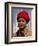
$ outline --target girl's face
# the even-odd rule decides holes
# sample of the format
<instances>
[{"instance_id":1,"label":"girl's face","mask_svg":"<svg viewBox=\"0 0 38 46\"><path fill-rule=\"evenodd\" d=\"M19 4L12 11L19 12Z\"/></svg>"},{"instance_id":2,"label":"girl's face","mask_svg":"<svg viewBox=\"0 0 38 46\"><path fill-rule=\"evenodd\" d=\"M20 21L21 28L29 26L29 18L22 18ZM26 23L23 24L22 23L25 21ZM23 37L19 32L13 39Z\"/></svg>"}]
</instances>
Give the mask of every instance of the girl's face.
<instances>
[{"instance_id":1,"label":"girl's face","mask_svg":"<svg viewBox=\"0 0 38 46\"><path fill-rule=\"evenodd\" d=\"M18 26L21 30L22 29L25 27L26 23L25 19L23 18L19 18L18 22Z\"/></svg>"}]
</instances>

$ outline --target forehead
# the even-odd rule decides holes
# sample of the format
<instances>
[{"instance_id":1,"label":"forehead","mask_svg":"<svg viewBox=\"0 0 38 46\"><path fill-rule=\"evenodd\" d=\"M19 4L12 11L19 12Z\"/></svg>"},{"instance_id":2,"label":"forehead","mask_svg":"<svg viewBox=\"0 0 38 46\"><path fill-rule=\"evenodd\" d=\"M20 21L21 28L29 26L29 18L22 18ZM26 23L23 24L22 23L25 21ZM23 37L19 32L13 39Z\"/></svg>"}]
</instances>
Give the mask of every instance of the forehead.
<instances>
[{"instance_id":1,"label":"forehead","mask_svg":"<svg viewBox=\"0 0 38 46\"><path fill-rule=\"evenodd\" d=\"M24 18L20 18L17 20L24 20L25 22L25 19Z\"/></svg>"}]
</instances>

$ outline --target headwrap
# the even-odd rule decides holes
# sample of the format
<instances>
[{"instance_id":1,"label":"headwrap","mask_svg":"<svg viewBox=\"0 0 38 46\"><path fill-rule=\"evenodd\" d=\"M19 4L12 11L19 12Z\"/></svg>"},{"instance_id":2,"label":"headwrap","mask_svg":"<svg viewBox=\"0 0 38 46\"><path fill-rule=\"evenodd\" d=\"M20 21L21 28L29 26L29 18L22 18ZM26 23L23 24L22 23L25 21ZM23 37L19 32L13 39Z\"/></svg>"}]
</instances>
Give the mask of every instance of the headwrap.
<instances>
[{"instance_id":1,"label":"headwrap","mask_svg":"<svg viewBox=\"0 0 38 46\"><path fill-rule=\"evenodd\" d=\"M24 11L22 11L18 13L17 16L17 22L19 18L24 18L26 22L29 22L30 18L28 12Z\"/></svg>"}]
</instances>

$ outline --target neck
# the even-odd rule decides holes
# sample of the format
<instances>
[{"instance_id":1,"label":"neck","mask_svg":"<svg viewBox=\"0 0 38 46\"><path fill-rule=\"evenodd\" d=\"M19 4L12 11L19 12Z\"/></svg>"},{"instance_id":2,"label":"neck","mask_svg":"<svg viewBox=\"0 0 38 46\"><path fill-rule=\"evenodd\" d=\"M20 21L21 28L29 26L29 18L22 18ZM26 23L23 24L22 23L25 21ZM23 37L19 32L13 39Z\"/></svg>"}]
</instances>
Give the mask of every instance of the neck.
<instances>
[{"instance_id":1,"label":"neck","mask_svg":"<svg viewBox=\"0 0 38 46\"><path fill-rule=\"evenodd\" d=\"M24 31L24 30L26 27L22 28L21 28L18 30Z\"/></svg>"}]
</instances>

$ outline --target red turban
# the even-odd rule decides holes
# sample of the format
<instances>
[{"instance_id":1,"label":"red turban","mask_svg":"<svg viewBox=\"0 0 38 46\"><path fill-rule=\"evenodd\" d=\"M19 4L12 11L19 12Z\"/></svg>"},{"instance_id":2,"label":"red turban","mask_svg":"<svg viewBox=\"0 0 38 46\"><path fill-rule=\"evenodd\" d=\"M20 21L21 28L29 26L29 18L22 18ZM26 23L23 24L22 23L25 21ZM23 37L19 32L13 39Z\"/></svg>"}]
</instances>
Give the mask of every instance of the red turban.
<instances>
[{"instance_id":1,"label":"red turban","mask_svg":"<svg viewBox=\"0 0 38 46\"><path fill-rule=\"evenodd\" d=\"M29 22L30 18L28 13L26 11L22 11L18 13L17 16L17 21L19 18L23 18L27 21L25 22Z\"/></svg>"}]
</instances>

